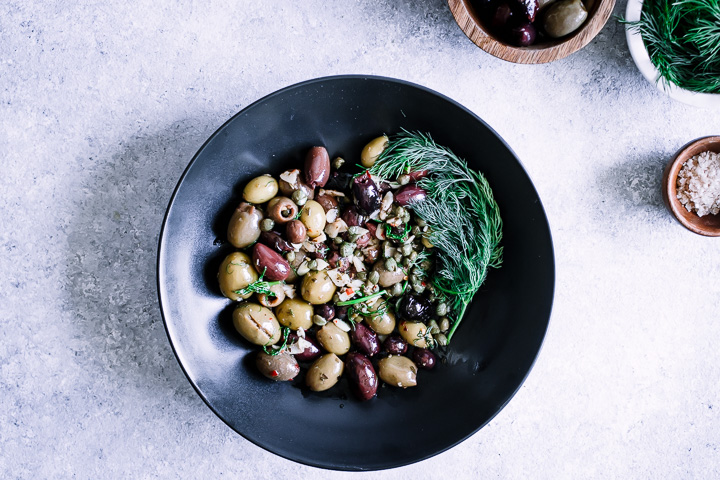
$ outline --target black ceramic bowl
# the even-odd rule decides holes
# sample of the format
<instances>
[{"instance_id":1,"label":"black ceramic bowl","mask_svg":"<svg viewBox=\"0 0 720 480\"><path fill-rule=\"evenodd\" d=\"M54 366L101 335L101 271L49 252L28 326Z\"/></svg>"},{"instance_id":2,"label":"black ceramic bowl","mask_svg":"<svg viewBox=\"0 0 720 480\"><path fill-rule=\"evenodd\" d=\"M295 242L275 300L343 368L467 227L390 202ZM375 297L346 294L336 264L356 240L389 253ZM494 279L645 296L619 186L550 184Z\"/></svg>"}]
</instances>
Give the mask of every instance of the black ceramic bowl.
<instances>
[{"instance_id":1,"label":"black ceramic bowl","mask_svg":"<svg viewBox=\"0 0 720 480\"><path fill-rule=\"evenodd\" d=\"M250 441L285 458L313 466L343 470L373 470L400 466L422 460L452 447L477 431L498 413L520 387L535 360L548 325L554 289L554 260L550 231L538 194L516 156L496 133L469 110L434 91L406 82L380 77L342 76L312 80L286 88L255 102L228 121L200 149L181 178L168 207L159 242L158 265L159 298L168 337L186 375L204 401L227 424ZM325 145L332 156L340 155L355 164L365 143L382 133L396 133L402 128L430 133L438 143L449 147L472 166L485 173L495 193L504 221L504 262L502 268L490 272L486 283L476 296L450 346L447 361L431 372L421 371L417 387L404 390L381 386L377 397L365 403L355 400L343 383L322 394L308 392L299 384L270 382L256 372L253 359L256 350L234 331L231 320L232 303L220 295L216 277L218 266L231 247L224 243L227 222L240 199L241 188L248 179L264 173L278 174L290 167L301 167L304 154L312 145Z\"/></svg>"}]
</instances>

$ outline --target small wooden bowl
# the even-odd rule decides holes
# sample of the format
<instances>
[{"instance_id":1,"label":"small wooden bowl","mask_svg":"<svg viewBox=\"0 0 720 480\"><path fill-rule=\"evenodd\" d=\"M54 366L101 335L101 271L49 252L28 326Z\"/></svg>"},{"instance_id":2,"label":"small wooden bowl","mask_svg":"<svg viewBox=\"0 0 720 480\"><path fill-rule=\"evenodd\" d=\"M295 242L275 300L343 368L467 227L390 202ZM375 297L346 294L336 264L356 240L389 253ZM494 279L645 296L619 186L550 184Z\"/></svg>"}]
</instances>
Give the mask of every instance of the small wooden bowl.
<instances>
[{"instance_id":1,"label":"small wooden bowl","mask_svg":"<svg viewBox=\"0 0 720 480\"><path fill-rule=\"evenodd\" d=\"M501 59L515 63L530 64L538 64L551 62L565 57L584 47L599 33L611 15L615 4L615 0L594 0L587 19L580 28L568 36L526 47L513 46L498 38L484 27L480 14L474 7L471 0L448 0L449 7L457 23L467 37L483 50Z\"/></svg>"},{"instance_id":2,"label":"small wooden bowl","mask_svg":"<svg viewBox=\"0 0 720 480\"><path fill-rule=\"evenodd\" d=\"M664 203L672 214L683 226L697 234L716 237L720 235L720 215L707 215L700 217L692 212L688 212L677 198L677 180L678 174L684 163L690 158L705 151L711 151L720 154L720 136L708 136L691 141L680 149L666 167L664 171L662 183L662 192Z\"/></svg>"}]
</instances>

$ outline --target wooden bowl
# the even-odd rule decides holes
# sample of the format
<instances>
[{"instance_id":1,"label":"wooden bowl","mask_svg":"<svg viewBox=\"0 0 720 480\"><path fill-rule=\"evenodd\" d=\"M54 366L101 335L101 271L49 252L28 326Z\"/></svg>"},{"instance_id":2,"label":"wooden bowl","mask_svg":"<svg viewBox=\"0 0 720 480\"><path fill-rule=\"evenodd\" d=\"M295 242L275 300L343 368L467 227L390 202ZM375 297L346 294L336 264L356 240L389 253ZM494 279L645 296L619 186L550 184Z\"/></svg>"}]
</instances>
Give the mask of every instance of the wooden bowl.
<instances>
[{"instance_id":1,"label":"wooden bowl","mask_svg":"<svg viewBox=\"0 0 720 480\"><path fill-rule=\"evenodd\" d=\"M515 63L530 64L538 64L551 62L565 57L584 47L599 33L612 13L616 0L592 0L588 17L583 25L570 35L526 47L519 47L509 44L486 29L481 19L480 13L475 8L471 0L448 0L449 7L457 23L468 38L485 51L501 59Z\"/></svg>"},{"instance_id":2,"label":"wooden bowl","mask_svg":"<svg viewBox=\"0 0 720 480\"><path fill-rule=\"evenodd\" d=\"M697 234L716 237L720 235L720 215L705 215L701 217L685 209L677 197L677 180L678 174L684 163L690 158L705 151L711 151L720 154L720 136L708 136L691 141L680 149L666 167L663 174L662 189L663 199L668 209L683 226Z\"/></svg>"}]
</instances>

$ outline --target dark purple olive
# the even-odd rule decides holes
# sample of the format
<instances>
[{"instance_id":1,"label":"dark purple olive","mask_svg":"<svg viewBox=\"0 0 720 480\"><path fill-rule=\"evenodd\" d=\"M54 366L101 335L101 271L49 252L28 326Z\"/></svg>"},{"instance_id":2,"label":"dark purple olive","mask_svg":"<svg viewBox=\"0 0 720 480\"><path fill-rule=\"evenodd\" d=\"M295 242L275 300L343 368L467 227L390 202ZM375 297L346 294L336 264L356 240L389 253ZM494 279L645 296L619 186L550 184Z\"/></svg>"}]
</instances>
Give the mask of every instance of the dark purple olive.
<instances>
[{"instance_id":1,"label":"dark purple olive","mask_svg":"<svg viewBox=\"0 0 720 480\"><path fill-rule=\"evenodd\" d=\"M347 354L345 362L346 372L352 390L361 400L366 401L375 396L378 386L378 379L374 368L369 359L360 353L352 352Z\"/></svg>"},{"instance_id":2,"label":"dark purple olive","mask_svg":"<svg viewBox=\"0 0 720 480\"><path fill-rule=\"evenodd\" d=\"M368 171L360 175L353 180L352 189L355 202L362 212L369 215L380 207L381 197L378 187L372 179Z\"/></svg>"},{"instance_id":3,"label":"dark purple olive","mask_svg":"<svg viewBox=\"0 0 720 480\"><path fill-rule=\"evenodd\" d=\"M408 345L406 341L402 337L397 334L392 335L387 337L383 344L384 349L389 353L393 355L403 355L407 351Z\"/></svg>"},{"instance_id":4,"label":"dark purple olive","mask_svg":"<svg viewBox=\"0 0 720 480\"><path fill-rule=\"evenodd\" d=\"M305 339L309 344L303 352L294 355L298 361L306 362L313 361L321 355L321 351L320 347L314 339L306 334ZM298 336L295 331L291 331L288 336L288 346L298 342Z\"/></svg>"},{"instance_id":5,"label":"dark purple olive","mask_svg":"<svg viewBox=\"0 0 720 480\"><path fill-rule=\"evenodd\" d=\"M332 269L338 268L340 272L345 272L349 267L349 259L341 256L337 251L333 251L328 257L327 261Z\"/></svg>"},{"instance_id":6,"label":"dark purple olive","mask_svg":"<svg viewBox=\"0 0 720 480\"><path fill-rule=\"evenodd\" d=\"M427 176L429 172L427 171L429 170L415 170L417 171L412 171L407 174L412 182L416 182L418 180Z\"/></svg>"},{"instance_id":7,"label":"dark purple olive","mask_svg":"<svg viewBox=\"0 0 720 480\"><path fill-rule=\"evenodd\" d=\"M276 251L277 253L292 251L293 249L292 245L281 237L279 233L271 231L266 232L262 231L260 235L260 242Z\"/></svg>"},{"instance_id":8,"label":"dark purple olive","mask_svg":"<svg viewBox=\"0 0 720 480\"><path fill-rule=\"evenodd\" d=\"M496 33L506 31L506 25L508 25L513 17L513 11L509 4L503 3L496 8L493 16L490 23L492 28Z\"/></svg>"},{"instance_id":9,"label":"dark purple olive","mask_svg":"<svg viewBox=\"0 0 720 480\"><path fill-rule=\"evenodd\" d=\"M329 321L335 317L335 308L330 304L324 304L322 305L315 306L314 311L315 314L320 316Z\"/></svg>"},{"instance_id":10,"label":"dark purple olive","mask_svg":"<svg viewBox=\"0 0 720 480\"><path fill-rule=\"evenodd\" d=\"M345 222L349 226L361 226L366 222L367 218L360 210L357 206L351 205L343 211L341 217Z\"/></svg>"},{"instance_id":11,"label":"dark purple olive","mask_svg":"<svg viewBox=\"0 0 720 480\"><path fill-rule=\"evenodd\" d=\"M283 281L288 278L290 271L290 267L286 260L273 250L262 243L256 243L253 248L252 255L253 264L257 272L261 274L264 272L265 280L272 281Z\"/></svg>"},{"instance_id":12,"label":"dark purple olive","mask_svg":"<svg viewBox=\"0 0 720 480\"><path fill-rule=\"evenodd\" d=\"M354 345L363 353L371 357L380 352L380 345L378 337L376 333L368 327L362 323L356 323L351 333L351 339Z\"/></svg>"},{"instance_id":13,"label":"dark purple olive","mask_svg":"<svg viewBox=\"0 0 720 480\"><path fill-rule=\"evenodd\" d=\"M347 318L348 312L348 307L346 306L336 306L335 309L335 318L337 318L343 320Z\"/></svg>"},{"instance_id":14,"label":"dark purple olive","mask_svg":"<svg viewBox=\"0 0 720 480\"><path fill-rule=\"evenodd\" d=\"M426 191L420 187L411 184L400 188L395 194L395 202L403 206L413 203L425 200L426 196Z\"/></svg>"},{"instance_id":15,"label":"dark purple olive","mask_svg":"<svg viewBox=\"0 0 720 480\"><path fill-rule=\"evenodd\" d=\"M539 4L538 0L517 0L518 5L517 6L516 11L520 12L526 17L529 22L534 22L539 8Z\"/></svg>"},{"instance_id":16,"label":"dark purple olive","mask_svg":"<svg viewBox=\"0 0 720 480\"><path fill-rule=\"evenodd\" d=\"M329 178L325 186L326 189L335 190L343 192L349 192L353 177L353 174L335 171L331 173Z\"/></svg>"},{"instance_id":17,"label":"dark purple olive","mask_svg":"<svg viewBox=\"0 0 720 480\"><path fill-rule=\"evenodd\" d=\"M319 243L315 245L315 252L307 252L307 256L312 259L324 259L328 256L329 247L323 243Z\"/></svg>"},{"instance_id":18,"label":"dark purple olive","mask_svg":"<svg viewBox=\"0 0 720 480\"><path fill-rule=\"evenodd\" d=\"M398 312L403 319L414 321L424 321L429 317L431 310L431 302L427 299L415 294L406 294L401 300Z\"/></svg>"},{"instance_id":19,"label":"dark purple olive","mask_svg":"<svg viewBox=\"0 0 720 480\"><path fill-rule=\"evenodd\" d=\"M310 149L306 155L304 167L305 180L307 184L312 188L317 186L324 187L329 179L330 171L330 161L328 153L324 146L315 146Z\"/></svg>"},{"instance_id":20,"label":"dark purple olive","mask_svg":"<svg viewBox=\"0 0 720 480\"><path fill-rule=\"evenodd\" d=\"M497 4L497 0L476 0L475 4L481 12L485 15L491 14L494 10Z\"/></svg>"},{"instance_id":21,"label":"dark purple olive","mask_svg":"<svg viewBox=\"0 0 720 480\"><path fill-rule=\"evenodd\" d=\"M511 29L510 33L510 37L512 41L515 45L523 47L527 46L532 45L535 41L537 34L536 28L530 23L525 23Z\"/></svg>"},{"instance_id":22,"label":"dark purple olive","mask_svg":"<svg viewBox=\"0 0 720 480\"><path fill-rule=\"evenodd\" d=\"M427 370L433 369L436 363L436 357L432 351L428 349L424 348L415 348L412 354L412 358L415 364L420 368Z\"/></svg>"}]
</instances>

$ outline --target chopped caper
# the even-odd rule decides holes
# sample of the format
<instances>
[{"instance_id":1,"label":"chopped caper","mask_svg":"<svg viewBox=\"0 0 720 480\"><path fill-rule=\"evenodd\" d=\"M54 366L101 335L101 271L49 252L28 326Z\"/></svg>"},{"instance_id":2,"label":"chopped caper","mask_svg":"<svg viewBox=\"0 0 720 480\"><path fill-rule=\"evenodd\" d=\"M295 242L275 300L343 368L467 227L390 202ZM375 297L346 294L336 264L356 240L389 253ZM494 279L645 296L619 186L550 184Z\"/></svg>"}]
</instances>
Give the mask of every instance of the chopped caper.
<instances>
[{"instance_id":1,"label":"chopped caper","mask_svg":"<svg viewBox=\"0 0 720 480\"><path fill-rule=\"evenodd\" d=\"M274 228L275 224L273 220L269 218L264 218L261 222L260 226L261 230L266 232L270 231Z\"/></svg>"},{"instance_id":2,"label":"chopped caper","mask_svg":"<svg viewBox=\"0 0 720 480\"><path fill-rule=\"evenodd\" d=\"M450 323L448 318L446 317L441 317L439 325L440 331L444 333L448 331L450 327Z\"/></svg>"},{"instance_id":3,"label":"chopped caper","mask_svg":"<svg viewBox=\"0 0 720 480\"><path fill-rule=\"evenodd\" d=\"M442 333L438 333L433 336L433 337L437 343L441 346L446 346L448 342L446 336Z\"/></svg>"},{"instance_id":4,"label":"chopped caper","mask_svg":"<svg viewBox=\"0 0 720 480\"><path fill-rule=\"evenodd\" d=\"M397 261L393 258L387 258L384 263L386 271L394 272L397 268Z\"/></svg>"},{"instance_id":5,"label":"chopped caper","mask_svg":"<svg viewBox=\"0 0 720 480\"><path fill-rule=\"evenodd\" d=\"M375 271L373 271L369 274L368 279L373 285L378 283L380 277L379 272Z\"/></svg>"},{"instance_id":6,"label":"chopped caper","mask_svg":"<svg viewBox=\"0 0 720 480\"><path fill-rule=\"evenodd\" d=\"M340 246L339 252L342 257L349 257L353 255L354 250L354 246L353 244L348 242L343 242Z\"/></svg>"},{"instance_id":7,"label":"chopped caper","mask_svg":"<svg viewBox=\"0 0 720 480\"><path fill-rule=\"evenodd\" d=\"M448 312L447 304L443 302L444 303L439 303L436 308L436 314L441 317L446 315Z\"/></svg>"},{"instance_id":8,"label":"chopped caper","mask_svg":"<svg viewBox=\"0 0 720 480\"><path fill-rule=\"evenodd\" d=\"M396 283L393 287L391 292L392 296L397 297L401 296L403 293L403 287L401 283Z\"/></svg>"},{"instance_id":9,"label":"chopped caper","mask_svg":"<svg viewBox=\"0 0 720 480\"><path fill-rule=\"evenodd\" d=\"M306 201L307 203L308 198L307 194L302 190L298 189L299 190L294 190L292 193L292 200L299 206L305 205Z\"/></svg>"},{"instance_id":10,"label":"chopped caper","mask_svg":"<svg viewBox=\"0 0 720 480\"><path fill-rule=\"evenodd\" d=\"M341 168L344 165L345 161L342 157L336 157L333 161L333 168L337 170Z\"/></svg>"},{"instance_id":11,"label":"chopped caper","mask_svg":"<svg viewBox=\"0 0 720 480\"><path fill-rule=\"evenodd\" d=\"M362 271L356 273L356 278L362 281L368 280L367 279L367 272Z\"/></svg>"}]
</instances>

